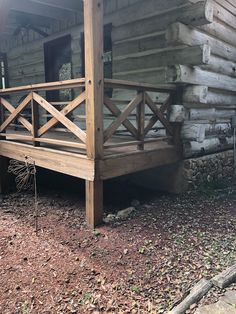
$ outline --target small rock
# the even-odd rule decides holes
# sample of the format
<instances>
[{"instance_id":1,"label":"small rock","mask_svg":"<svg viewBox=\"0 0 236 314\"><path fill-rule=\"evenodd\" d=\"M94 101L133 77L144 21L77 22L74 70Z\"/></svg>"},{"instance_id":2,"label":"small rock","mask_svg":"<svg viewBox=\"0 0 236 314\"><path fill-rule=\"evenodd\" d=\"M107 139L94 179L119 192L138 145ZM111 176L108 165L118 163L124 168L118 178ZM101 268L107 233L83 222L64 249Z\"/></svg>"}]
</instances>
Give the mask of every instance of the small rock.
<instances>
[{"instance_id":1,"label":"small rock","mask_svg":"<svg viewBox=\"0 0 236 314\"><path fill-rule=\"evenodd\" d=\"M195 303L190 306L190 310L192 310L196 308L197 306L197 304Z\"/></svg>"},{"instance_id":2,"label":"small rock","mask_svg":"<svg viewBox=\"0 0 236 314\"><path fill-rule=\"evenodd\" d=\"M140 207L140 201L135 199L133 201L132 199L131 206L137 208L139 205Z\"/></svg>"},{"instance_id":3,"label":"small rock","mask_svg":"<svg viewBox=\"0 0 236 314\"><path fill-rule=\"evenodd\" d=\"M124 249L123 253L125 254L123 255L127 255L128 253L128 249Z\"/></svg>"},{"instance_id":4,"label":"small rock","mask_svg":"<svg viewBox=\"0 0 236 314\"><path fill-rule=\"evenodd\" d=\"M135 208L134 207L130 207L123 210L121 210L118 212L116 217L118 218L116 219L122 219L120 220L127 219L135 210Z\"/></svg>"},{"instance_id":5,"label":"small rock","mask_svg":"<svg viewBox=\"0 0 236 314\"><path fill-rule=\"evenodd\" d=\"M145 204L143 207L144 209L149 210L153 209L153 206L149 204Z\"/></svg>"},{"instance_id":6,"label":"small rock","mask_svg":"<svg viewBox=\"0 0 236 314\"><path fill-rule=\"evenodd\" d=\"M116 216L113 214L108 214L110 215L106 215L108 216L103 219L104 223L108 223L106 224L112 223L116 220Z\"/></svg>"}]
</instances>

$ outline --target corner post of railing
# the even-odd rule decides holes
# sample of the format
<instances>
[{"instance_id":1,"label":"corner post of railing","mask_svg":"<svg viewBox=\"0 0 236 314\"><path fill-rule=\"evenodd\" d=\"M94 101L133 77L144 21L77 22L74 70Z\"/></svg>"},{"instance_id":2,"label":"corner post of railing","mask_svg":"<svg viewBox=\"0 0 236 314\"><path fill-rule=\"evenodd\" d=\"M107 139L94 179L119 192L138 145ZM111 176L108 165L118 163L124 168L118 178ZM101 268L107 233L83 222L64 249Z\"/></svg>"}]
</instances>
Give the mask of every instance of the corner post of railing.
<instances>
[{"instance_id":1,"label":"corner post of railing","mask_svg":"<svg viewBox=\"0 0 236 314\"><path fill-rule=\"evenodd\" d=\"M4 121L5 112L4 107L2 103L2 98L0 95L0 127ZM0 136L0 141L1 139L3 140L7 138L4 136ZM5 133L5 129L4 131L1 133Z\"/></svg>"},{"instance_id":2,"label":"corner post of railing","mask_svg":"<svg viewBox=\"0 0 236 314\"><path fill-rule=\"evenodd\" d=\"M90 227L94 227L102 222L103 210L103 183L100 178L99 167L99 161L103 159L104 149L104 132L103 127L104 119L103 115L104 87L104 76L103 53L104 46L103 31L103 0L84 0L84 15L85 61L85 78L86 100L86 139L87 157L94 163L94 181L86 181L86 210L87 222Z\"/></svg>"},{"instance_id":3,"label":"corner post of railing","mask_svg":"<svg viewBox=\"0 0 236 314\"><path fill-rule=\"evenodd\" d=\"M138 150L144 150L144 138L145 120L145 102L146 102L145 98L146 92L143 90L138 90L138 94L141 94L142 96L142 100L138 106L137 107L137 113L136 117L137 121L138 137L138 141L140 141L140 142L137 147Z\"/></svg>"},{"instance_id":4,"label":"corner post of railing","mask_svg":"<svg viewBox=\"0 0 236 314\"><path fill-rule=\"evenodd\" d=\"M39 120L39 111L38 104L35 100L34 102L33 93L32 91L31 93L31 107L32 123L32 127L33 145L36 147L40 146L40 143L35 141L36 138L38 138Z\"/></svg>"}]
</instances>

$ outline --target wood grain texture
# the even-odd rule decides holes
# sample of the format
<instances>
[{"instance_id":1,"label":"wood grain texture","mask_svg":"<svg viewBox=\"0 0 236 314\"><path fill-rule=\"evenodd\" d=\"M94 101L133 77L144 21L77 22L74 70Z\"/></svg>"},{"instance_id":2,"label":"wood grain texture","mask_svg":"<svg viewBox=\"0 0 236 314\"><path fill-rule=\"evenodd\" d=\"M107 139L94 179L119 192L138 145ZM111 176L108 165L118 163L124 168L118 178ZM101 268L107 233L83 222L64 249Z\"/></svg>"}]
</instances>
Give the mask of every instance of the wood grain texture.
<instances>
[{"instance_id":1,"label":"wood grain texture","mask_svg":"<svg viewBox=\"0 0 236 314\"><path fill-rule=\"evenodd\" d=\"M128 174L169 164L177 162L181 157L174 146L160 143L161 145L157 144L156 149L150 151L146 149L144 151L128 152L127 153L105 158L105 159L98 162L99 169L100 179L104 180Z\"/></svg>"},{"instance_id":2,"label":"wood grain texture","mask_svg":"<svg viewBox=\"0 0 236 314\"><path fill-rule=\"evenodd\" d=\"M42 90L45 91L53 90L57 90L77 87L84 86L85 81L84 77L80 79L76 79L64 81L59 81L55 82L45 83L34 84L16 87L1 89L0 90L0 95L6 95L14 93L35 91L34 92Z\"/></svg>"},{"instance_id":3,"label":"wood grain texture","mask_svg":"<svg viewBox=\"0 0 236 314\"><path fill-rule=\"evenodd\" d=\"M23 117L22 116L18 116L18 120L31 134L33 130L32 124ZM7 101L3 98L1 98L0 101L2 106L6 109L12 114L15 110L15 108Z\"/></svg>"},{"instance_id":4,"label":"wood grain texture","mask_svg":"<svg viewBox=\"0 0 236 314\"><path fill-rule=\"evenodd\" d=\"M105 131L104 134L104 142L106 142L117 130L124 121L126 121L129 115L142 101L142 94L138 94L127 106L116 119Z\"/></svg>"},{"instance_id":5,"label":"wood grain texture","mask_svg":"<svg viewBox=\"0 0 236 314\"><path fill-rule=\"evenodd\" d=\"M87 156L92 159L103 158L103 103L104 83L103 50L103 0L84 0L84 22L85 44L85 66L86 88L86 118L87 140Z\"/></svg>"},{"instance_id":6,"label":"wood grain texture","mask_svg":"<svg viewBox=\"0 0 236 314\"><path fill-rule=\"evenodd\" d=\"M87 224L90 228L94 229L94 228L102 223L103 219L103 182L99 180L91 181L86 180L86 218Z\"/></svg>"},{"instance_id":7,"label":"wood grain texture","mask_svg":"<svg viewBox=\"0 0 236 314\"><path fill-rule=\"evenodd\" d=\"M81 103L85 101L85 92L82 93L82 94L77 97L63 108L60 113L66 116L68 114L78 107ZM53 117L44 125L40 128L38 132L38 136L42 136L44 134L59 122L55 117Z\"/></svg>"},{"instance_id":8,"label":"wood grain texture","mask_svg":"<svg viewBox=\"0 0 236 314\"><path fill-rule=\"evenodd\" d=\"M167 313L170 314L180 314L185 313L186 309L187 311L191 305L198 302L212 287L212 283L209 281L205 279L202 279L193 287L189 294L182 302L169 312Z\"/></svg>"},{"instance_id":9,"label":"wood grain texture","mask_svg":"<svg viewBox=\"0 0 236 314\"><path fill-rule=\"evenodd\" d=\"M236 280L236 264L231 267L227 269L218 275L213 278L212 281L214 285L222 289L226 288L227 287L231 284L235 282Z\"/></svg>"},{"instance_id":10,"label":"wood grain texture","mask_svg":"<svg viewBox=\"0 0 236 314\"><path fill-rule=\"evenodd\" d=\"M18 160L23 161L25 160L25 156L30 156L34 161L35 159L36 166L42 167L48 169L69 175L87 180L94 180L95 176L94 163L92 160L89 160L83 155L60 151L53 149L38 147L28 146L30 145L6 141L2 140L4 141L0 141L0 149L1 155L10 158Z\"/></svg>"},{"instance_id":11,"label":"wood grain texture","mask_svg":"<svg viewBox=\"0 0 236 314\"><path fill-rule=\"evenodd\" d=\"M64 114L60 112L42 97L35 93L33 93L33 98L36 102L53 116L57 121L61 123L69 130L75 135L83 142L85 143L86 141L86 133L75 124L66 117L65 116Z\"/></svg>"},{"instance_id":12,"label":"wood grain texture","mask_svg":"<svg viewBox=\"0 0 236 314\"><path fill-rule=\"evenodd\" d=\"M11 123L14 119L18 117L20 114L31 101L32 99L32 94L29 94L17 107L3 123L0 127L0 132L4 131Z\"/></svg>"}]
</instances>

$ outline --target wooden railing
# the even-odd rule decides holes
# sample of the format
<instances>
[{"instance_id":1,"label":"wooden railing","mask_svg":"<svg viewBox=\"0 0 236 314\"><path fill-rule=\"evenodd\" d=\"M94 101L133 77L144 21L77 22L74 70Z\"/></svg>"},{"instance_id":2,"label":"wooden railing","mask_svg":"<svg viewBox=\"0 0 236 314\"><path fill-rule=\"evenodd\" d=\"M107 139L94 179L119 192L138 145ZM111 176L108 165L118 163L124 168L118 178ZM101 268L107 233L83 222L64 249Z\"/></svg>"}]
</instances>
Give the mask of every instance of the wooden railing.
<instances>
[{"instance_id":1,"label":"wooden railing","mask_svg":"<svg viewBox=\"0 0 236 314\"><path fill-rule=\"evenodd\" d=\"M86 132L86 109L84 115L78 115L80 120L84 123L76 122L72 113L77 109L86 103L85 78L68 81L38 84L0 90L0 139L5 139L19 141L32 142L34 146L39 146L41 143L63 147L69 147L81 150L86 150L87 137ZM168 120L168 112L173 101L173 95L175 92L175 86L156 86L131 82L107 79L105 82L105 90L113 91L136 91L134 97L128 101L120 100L104 95L104 149L111 149L117 147L122 147L136 145L138 150L144 150L146 142L157 141L159 138L147 138L147 136L156 124L158 120L169 136L173 136L173 130L171 125ZM79 88L78 96L73 100L65 102L51 102L47 101L45 96L42 96L42 92L57 90L74 89ZM162 103L158 103L151 98L150 92L166 94L166 98ZM16 105L12 104L12 99L21 92L25 97L21 102ZM59 132L70 133L71 138L61 137L52 138L52 132ZM113 138L120 133L127 135L124 141L112 142ZM39 108L48 113L43 115ZM48 117L42 123L42 116ZM111 123L106 123L108 118ZM59 125L64 127L55 127ZM121 125L123 129L121 133Z\"/></svg>"},{"instance_id":2,"label":"wooden railing","mask_svg":"<svg viewBox=\"0 0 236 314\"><path fill-rule=\"evenodd\" d=\"M112 99L106 95L104 97L104 105L113 116L114 118L113 122L104 130L104 148L124 147L125 146L137 145L137 150L143 150L146 143L158 141L164 137L147 138L147 134L152 131L158 120L161 124L160 129L166 129L166 136L173 136L174 131L168 119L168 114L173 101L173 97L176 91L176 87L173 85L163 85L156 86L148 84L144 84L115 80L105 80L105 86L114 89L130 91L136 91L136 95L129 101L120 101L116 99ZM122 124L124 129L122 132L128 133L132 138L132 140L111 144L106 144L119 129ZM149 92L165 94L166 98L162 103L158 103L153 100L149 94ZM119 105L125 108L120 109Z\"/></svg>"},{"instance_id":3,"label":"wooden railing","mask_svg":"<svg viewBox=\"0 0 236 314\"><path fill-rule=\"evenodd\" d=\"M72 147L82 149L86 149L86 132L67 117L67 115L71 113L85 102L86 97L85 92L83 92L73 100L65 103L67 104L60 110L55 106L60 104L60 102L51 104L43 97L36 93L42 91L44 92L56 90L62 90L76 88L84 88L85 79L77 79L60 82L45 83L5 89L0 91L0 96L10 96L21 93L29 93L20 104L13 106L9 101L2 97L0 98L2 122L0 126L0 136L5 139L7 129L14 126L13 123L16 119L24 128L24 129L28 134L22 134L22 128L18 135L17 132L11 133L7 131L7 138L17 140L28 141L32 142L36 147L41 143ZM78 141L69 142L69 141L51 138L44 136L51 131L56 131L56 129L52 129L59 123L64 126L64 131L68 131L76 137ZM42 125L40 125L39 112L40 107L45 110L50 118ZM28 106L30 113L25 118L23 112ZM10 114L5 114L7 110Z\"/></svg>"}]
</instances>

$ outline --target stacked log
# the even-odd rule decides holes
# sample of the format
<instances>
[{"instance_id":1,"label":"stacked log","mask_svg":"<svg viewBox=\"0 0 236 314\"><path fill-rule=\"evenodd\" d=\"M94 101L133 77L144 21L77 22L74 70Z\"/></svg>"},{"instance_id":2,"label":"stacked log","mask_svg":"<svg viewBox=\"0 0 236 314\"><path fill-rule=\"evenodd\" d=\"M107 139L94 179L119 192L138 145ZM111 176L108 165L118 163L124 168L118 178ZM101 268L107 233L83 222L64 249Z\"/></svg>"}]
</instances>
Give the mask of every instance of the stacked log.
<instances>
[{"instance_id":1,"label":"stacked log","mask_svg":"<svg viewBox=\"0 0 236 314\"><path fill-rule=\"evenodd\" d=\"M166 38L166 32L169 26L177 21L195 27L213 22L213 7L209 1L202 2L193 4L186 0L149 0L145 1L141 1L119 12L119 14L114 14L111 19L113 26L112 36L113 44L113 74L115 78L135 80L143 82L154 83L162 83L166 81L166 66L178 64L189 65L201 65L209 63L210 51L208 44L198 44L188 47L184 44L171 45Z\"/></svg>"},{"instance_id":2,"label":"stacked log","mask_svg":"<svg viewBox=\"0 0 236 314\"><path fill-rule=\"evenodd\" d=\"M212 23L195 27L179 22L173 24L169 26L166 32L166 39L170 45L183 45L187 48L197 45L205 44L209 45L211 51L208 63L195 66L191 66L184 64L177 64L168 68L166 74L166 80L173 83L185 85L183 97L183 104L189 113L188 121L185 121L182 130L182 136L184 143L184 152L186 157L190 157L229 149L233 146L231 119L236 113L236 41L235 37L236 27L236 3L229 1L222 1L216 0L212 2L214 10L214 18Z\"/></svg>"},{"instance_id":3,"label":"stacked log","mask_svg":"<svg viewBox=\"0 0 236 314\"><path fill-rule=\"evenodd\" d=\"M208 65L211 53L210 48L208 44L198 44L188 47L182 44L178 45L169 44L166 38L166 32L169 26L177 21L194 27L207 24L213 22L213 6L207 1L193 4L187 0L149 0L145 1L140 1L120 11L119 14L114 13L110 20L113 26L112 36L113 44L113 75L115 78L156 84L166 82L166 67L171 65L180 64L191 66L199 65ZM113 97L122 100L132 98L129 92L115 91ZM159 99L161 95L153 95L153 100ZM159 129L160 125L157 123L154 127Z\"/></svg>"}]
</instances>

